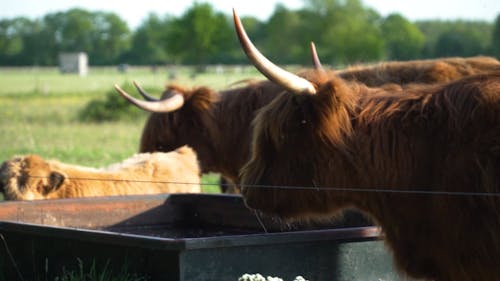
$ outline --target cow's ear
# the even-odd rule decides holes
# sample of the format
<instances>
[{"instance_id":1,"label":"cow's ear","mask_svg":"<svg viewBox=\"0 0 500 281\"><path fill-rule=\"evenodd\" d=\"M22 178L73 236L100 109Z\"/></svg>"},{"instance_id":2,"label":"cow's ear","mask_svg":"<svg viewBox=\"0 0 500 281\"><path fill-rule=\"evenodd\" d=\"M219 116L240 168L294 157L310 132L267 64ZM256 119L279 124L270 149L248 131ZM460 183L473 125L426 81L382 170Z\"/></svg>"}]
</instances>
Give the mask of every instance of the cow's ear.
<instances>
[{"instance_id":1,"label":"cow's ear","mask_svg":"<svg viewBox=\"0 0 500 281\"><path fill-rule=\"evenodd\" d=\"M49 178L49 183L51 190L52 191L56 191L62 185L66 178L66 176L59 172L53 171L55 172L51 172Z\"/></svg>"}]
</instances>

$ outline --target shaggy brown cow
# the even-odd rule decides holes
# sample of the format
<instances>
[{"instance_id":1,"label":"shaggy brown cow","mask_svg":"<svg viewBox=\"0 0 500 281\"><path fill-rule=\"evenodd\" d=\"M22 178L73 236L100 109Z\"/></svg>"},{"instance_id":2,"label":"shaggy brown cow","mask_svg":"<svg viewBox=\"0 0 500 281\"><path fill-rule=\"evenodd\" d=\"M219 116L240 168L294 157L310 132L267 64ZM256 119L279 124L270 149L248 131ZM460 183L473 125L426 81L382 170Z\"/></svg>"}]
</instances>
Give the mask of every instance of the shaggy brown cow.
<instances>
[{"instance_id":1,"label":"shaggy brown cow","mask_svg":"<svg viewBox=\"0 0 500 281\"><path fill-rule=\"evenodd\" d=\"M203 173L210 172L219 173L231 182L236 182L240 168L248 160L251 134L251 121L258 110L284 91L280 85L269 81L258 81L235 88L218 92L205 87L189 89L176 85L168 86L159 100L155 100L135 83L140 93L145 97L146 101L138 100L132 97L116 86L118 92L129 101L144 110L152 112L146 123L142 133L139 152L169 151L183 145L190 145L197 153ZM464 68L470 69L469 73L461 70L462 75L470 74L473 70L479 72L485 71L496 66L500 67L500 62L493 59L486 59L484 64L466 64L477 59L464 59ZM379 82L383 84L382 78L385 71L394 69L380 66L381 71L372 71ZM313 70L302 71L301 76L310 79L317 75L317 71ZM417 70L424 71L414 78L430 76L429 72L433 68L423 67ZM410 68L415 68L419 63L412 62L398 63L398 69L404 68L405 63ZM352 75L352 78L364 79L372 81L368 75ZM434 82L439 82L442 75L434 78ZM335 76L334 71L325 71L329 75ZM389 82L394 82L392 76L387 76ZM411 82L407 77L404 81ZM412 82L421 82L419 79Z\"/></svg>"},{"instance_id":2,"label":"shaggy brown cow","mask_svg":"<svg viewBox=\"0 0 500 281\"><path fill-rule=\"evenodd\" d=\"M101 196L145 194L172 193L178 192L189 193L197 193L201 191L200 184L200 174L196 156L192 149L184 146L175 151L167 153L147 153L137 154L130 158L102 169L97 169L67 164L52 160L45 160L37 155L32 155L16 157L4 162L0 169L0 191L4 192L6 200L30 200Z\"/></svg>"},{"instance_id":3,"label":"shaggy brown cow","mask_svg":"<svg viewBox=\"0 0 500 281\"><path fill-rule=\"evenodd\" d=\"M255 118L250 161L241 169L240 183L247 207L289 220L330 217L348 207L355 207L372 217L383 229L387 243L393 251L397 267L412 277L440 281L500 281L500 72L471 76L448 84L415 86L393 91L370 87L320 73L310 81L288 74L264 58L247 39L246 34L240 33L243 47L258 69L270 79L285 86L288 90L262 109Z\"/></svg>"}]
</instances>

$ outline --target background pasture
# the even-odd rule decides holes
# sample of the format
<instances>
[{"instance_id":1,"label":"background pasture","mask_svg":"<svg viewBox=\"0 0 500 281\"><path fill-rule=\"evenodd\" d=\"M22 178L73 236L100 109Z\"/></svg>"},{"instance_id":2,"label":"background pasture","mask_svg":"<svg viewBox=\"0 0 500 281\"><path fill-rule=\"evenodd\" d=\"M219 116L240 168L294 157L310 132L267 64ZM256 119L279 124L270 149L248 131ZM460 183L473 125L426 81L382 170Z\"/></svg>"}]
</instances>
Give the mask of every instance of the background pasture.
<instances>
[{"instance_id":1,"label":"background pasture","mask_svg":"<svg viewBox=\"0 0 500 281\"><path fill-rule=\"evenodd\" d=\"M104 100L113 88L113 84L130 85L134 79L152 94L158 96L167 83L176 83L185 86L207 86L217 89L227 88L233 83L244 79L260 77L251 67L234 67L227 69L220 67L210 67L204 72L200 73L189 67L177 67L173 68L159 67L154 70L148 67L129 67L128 72L119 72L115 67L92 67L86 77L70 74L60 74L56 67L44 68L0 68L0 75L0 163L16 155L34 153L46 158L51 158L74 164L96 167L101 167L128 158L137 151L141 132L148 113L141 112L138 118L109 122L83 122L78 119L79 112L92 100ZM209 192L217 192L218 174L204 175L203 181L208 184L203 189Z\"/></svg>"}]
</instances>

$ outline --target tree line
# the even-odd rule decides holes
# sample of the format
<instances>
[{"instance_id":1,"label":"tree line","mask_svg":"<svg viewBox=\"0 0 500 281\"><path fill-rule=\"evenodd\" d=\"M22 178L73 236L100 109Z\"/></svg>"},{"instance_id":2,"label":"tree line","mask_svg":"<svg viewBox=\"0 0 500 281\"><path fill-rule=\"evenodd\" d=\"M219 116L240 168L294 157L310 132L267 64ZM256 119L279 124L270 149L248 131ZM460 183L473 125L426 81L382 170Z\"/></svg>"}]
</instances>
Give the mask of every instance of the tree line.
<instances>
[{"instance_id":1,"label":"tree line","mask_svg":"<svg viewBox=\"0 0 500 281\"><path fill-rule=\"evenodd\" d=\"M149 14L136 30L131 30L121 17L113 12L89 11L78 8L47 14L41 18L32 20L24 17L0 20L0 66L29 65L57 65L60 52L87 52L91 65L108 65L124 63L137 65L176 64L202 65L207 64L235 64L247 62L236 38L231 15L217 11L208 3L195 3L180 16ZM304 8L297 10L291 10L282 5L277 5L271 17L266 21L261 21L254 17L243 17L242 21L250 37L267 56L280 64L310 64L309 41L315 41L322 63L339 64L385 60L403 60L438 57L484 55L500 57L500 13L493 22L456 20L450 21L429 20L412 22L397 13L382 17L377 11L363 5L362 0L304 0Z\"/></svg>"}]
</instances>

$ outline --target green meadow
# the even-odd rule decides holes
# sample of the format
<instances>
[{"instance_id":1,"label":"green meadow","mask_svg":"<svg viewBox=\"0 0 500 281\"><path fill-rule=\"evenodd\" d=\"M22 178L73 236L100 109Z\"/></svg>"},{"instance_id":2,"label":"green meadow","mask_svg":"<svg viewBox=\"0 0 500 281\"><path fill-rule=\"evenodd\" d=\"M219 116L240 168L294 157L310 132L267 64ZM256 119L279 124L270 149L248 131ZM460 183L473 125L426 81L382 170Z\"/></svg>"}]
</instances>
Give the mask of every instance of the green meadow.
<instances>
[{"instance_id":1,"label":"green meadow","mask_svg":"<svg viewBox=\"0 0 500 281\"><path fill-rule=\"evenodd\" d=\"M173 83L188 87L208 86L214 89L225 89L233 83L246 79L260 77L253 69L245 68L244 70L232 68L217 72L209 68L206 72L195 74L195 70L188 67L178 67L174 69L158 68L154 71L148 67L131 67L125 74L112 67L102 67L100 68L90 68L88 75L83 77L71 74L62 74L55 68L0 68L0 163L14 155L37 154L43 157L69 163L94 167L102 167L125 159L137 152L141 132L148 113L141 113L136 119L110 122L83 122L78 119L79 112L91 101L104 100L108 92L113 91L114 84L123 85L130 85L134 80L138 82L153 95L159 96L165 85ZM218 175L210 174L203 176L204 190L208 192L217 192Z\"/></svg>"}]
</instances>

